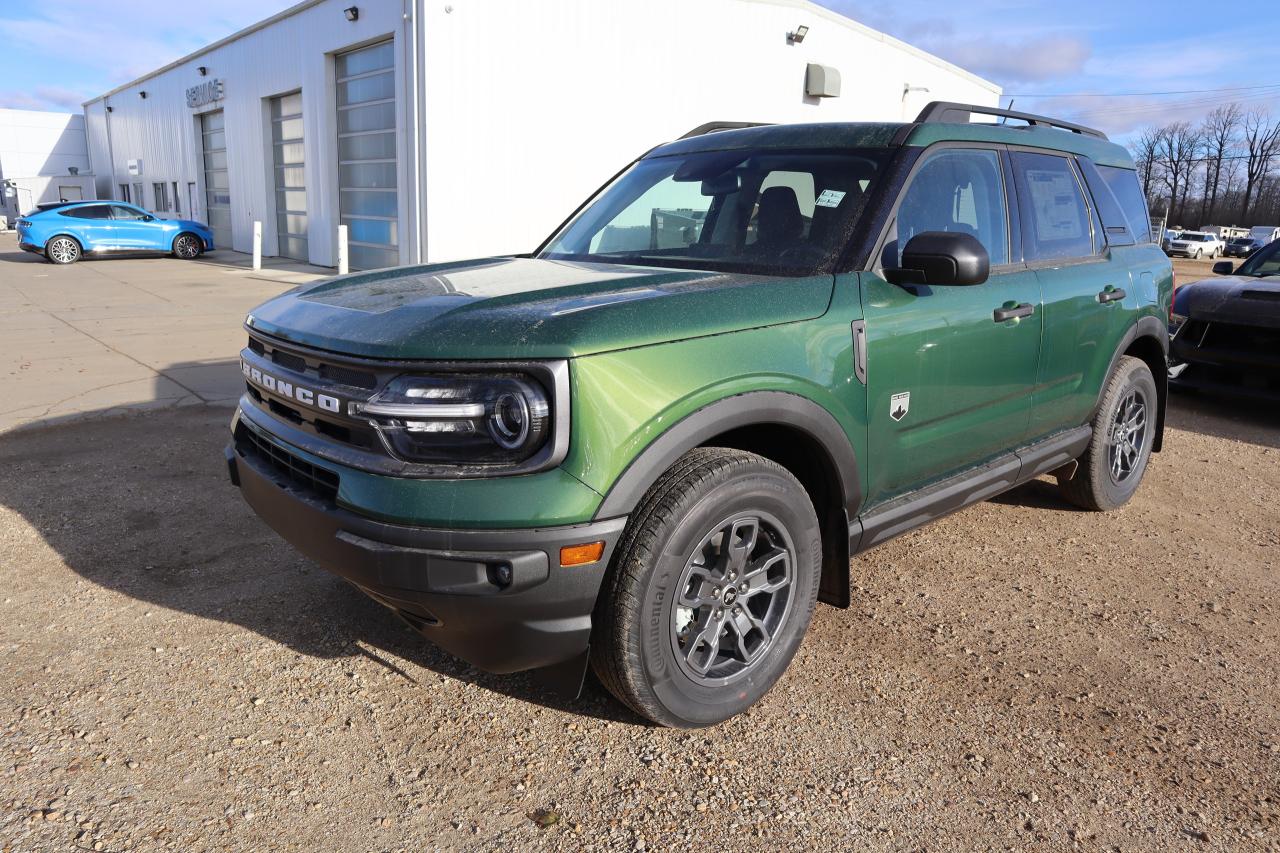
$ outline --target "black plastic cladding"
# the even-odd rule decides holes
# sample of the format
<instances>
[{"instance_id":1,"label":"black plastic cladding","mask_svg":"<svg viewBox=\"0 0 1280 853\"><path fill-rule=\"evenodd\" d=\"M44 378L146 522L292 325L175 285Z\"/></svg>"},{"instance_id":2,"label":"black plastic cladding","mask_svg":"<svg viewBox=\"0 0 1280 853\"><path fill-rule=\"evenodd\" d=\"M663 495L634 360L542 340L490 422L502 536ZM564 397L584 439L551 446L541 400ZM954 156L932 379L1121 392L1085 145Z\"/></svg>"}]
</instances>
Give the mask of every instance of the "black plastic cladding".
<instances>
[{"instance_id":1,"label":"black plastic cladding","mask_svg":"<svg viewBox=\"0 0 1280 853\"><path fill-rule=\"evenodd\" d=\"M334 354L284 341L249 328L250 342L240 356L245 363L313 391L334 396L340 401L337 412L318 409L249 382L240 409L257 427L311 453L338 464L378 474L421 479L447 479L507 476L550 469L562 461L568 450L570 411L567 361L561 360L526 362L435 362L372 360ZM347 402L365 402L397 376L408 373L433 374L511 372L527 376L541 385L552 405L552 427L547 442L529 458L517 464L440 465L407 462L393 457L366 419L347 414ZM357 378L368 376L372 380L356 384Z\"/></svg>"}]
</instances>

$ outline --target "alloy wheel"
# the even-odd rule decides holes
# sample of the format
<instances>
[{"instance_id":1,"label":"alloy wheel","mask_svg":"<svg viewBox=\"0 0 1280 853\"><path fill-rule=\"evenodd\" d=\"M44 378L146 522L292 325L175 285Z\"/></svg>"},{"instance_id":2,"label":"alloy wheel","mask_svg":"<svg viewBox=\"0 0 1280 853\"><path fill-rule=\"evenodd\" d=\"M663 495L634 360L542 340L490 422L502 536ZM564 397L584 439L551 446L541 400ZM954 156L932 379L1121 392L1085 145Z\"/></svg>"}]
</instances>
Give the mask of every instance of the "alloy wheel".
<instances>
[{"instance_id":1,"label":"alloy wheel","mask_svg":"<svg viewBox=\"0 0 1280 853\"><path fill-rule=\"evenodd\" d=\"M174 247L175 254L180 258L185 259L194 259L199 253L199 246L196 238L189 235L183 235L178 238Z\"/></svg>"},{"instance_id":2,"label":"alloy wheel","mask_svg":"<svg viewBox=\"0 0 1280 853\"><path fill-rule=\"evenodd\" d=\"M763 515L739 515L722 522L705 535L688 560L681 576L672 612L671 637L678 666L695 682L710 686L720 686L740 678L766 657L790 607L795 558L793 548L775 520Z\"/></svg>"},{"instance_id":3,"label":"alloy wheel","mask_svg":"<svg viewBox=\"0 0 1280 853\"><path fill-rule=\"evenodd\" d=\"M79 254L79 249L75 241L67 237L60 237L54 239L49 245L48 249L49 255L54 262L63 264L75 261Z\"/></svg>"},{"instance_id":4,"label":"alloy wheel","mask_svg":"<svg viewBox=\"0 0 1280 853\"><path fill-rule=\"evenodd\" d=\"M1147 408L1145 395L1135 388L1129 390L1121 399L1114 414L1107 447L1109 468L1112 481L1118 485L1128 480L1138 469L1142 458L1147 430Z\"/></svg>"}]
</instances>

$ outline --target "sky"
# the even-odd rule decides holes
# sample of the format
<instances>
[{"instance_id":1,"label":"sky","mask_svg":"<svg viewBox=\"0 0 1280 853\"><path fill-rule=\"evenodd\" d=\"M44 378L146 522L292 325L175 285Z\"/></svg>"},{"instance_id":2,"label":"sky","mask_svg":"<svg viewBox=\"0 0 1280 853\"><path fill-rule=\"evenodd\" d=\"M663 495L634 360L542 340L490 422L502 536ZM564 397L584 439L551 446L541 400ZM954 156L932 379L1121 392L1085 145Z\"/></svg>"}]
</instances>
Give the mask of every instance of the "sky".
<instances>
[{"instance_id":1,"label":"sky","mask_svg":"<svg viewBox=\"0 0 1280 853\"><path fill-rule=\"evenodd\" d=\"M1264 107L1280 115L1280 51L1273 46L1280 27L1280 1L1238 0L1231 4L1196 6L1100 0L1017 2L1013 0L970 0L964 3L921 0L817 0L822 5L942 57L1005 87L1004 106L1012 96L1015 109L1042 113L1099 127L1123 143L1148 124L1182 120L1197 121L1218 104L1235 99L1247 108ZM0 5L0 107L79 111L82 102L292 5L292 0L210 0L195 13L175 14L174 0L5 0ZM858 82L845 80L846 94Z\"/></svg>"}]
</instances>

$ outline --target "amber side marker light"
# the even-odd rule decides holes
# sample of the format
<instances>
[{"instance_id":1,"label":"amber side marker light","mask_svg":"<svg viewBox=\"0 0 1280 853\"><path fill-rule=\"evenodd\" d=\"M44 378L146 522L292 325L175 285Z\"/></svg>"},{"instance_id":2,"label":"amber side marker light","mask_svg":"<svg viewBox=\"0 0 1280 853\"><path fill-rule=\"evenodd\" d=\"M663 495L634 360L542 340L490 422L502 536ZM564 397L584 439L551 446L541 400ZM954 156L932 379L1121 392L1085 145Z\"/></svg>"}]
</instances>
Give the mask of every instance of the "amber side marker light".
<instances>
[{"instance_id":1,"label":"amber side marker light","mask_svg":"<svg viewBox=\"0 0 1280 853\"><path fill-rule=\"evenodd\" d=\"M589 543L562 547L560 551L560 566L565 567L584 565L599 561L602 557L605 543L601 541Z\"/></svg>"}]
</instances>

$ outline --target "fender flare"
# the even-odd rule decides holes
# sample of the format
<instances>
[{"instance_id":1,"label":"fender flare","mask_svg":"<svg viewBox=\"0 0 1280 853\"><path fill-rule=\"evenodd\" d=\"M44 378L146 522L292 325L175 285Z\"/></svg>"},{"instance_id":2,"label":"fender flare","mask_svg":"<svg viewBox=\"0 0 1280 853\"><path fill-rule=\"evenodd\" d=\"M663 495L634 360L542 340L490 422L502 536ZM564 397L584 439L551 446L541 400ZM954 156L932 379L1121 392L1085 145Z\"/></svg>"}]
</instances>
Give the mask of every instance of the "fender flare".
<instances>
[{"instance_id":1,"label":"fender flare","mask_svg":"<svg viewBox=\"0 0 1280 853\"><path fill-rule=\"evenodd\" d=\"M1141 337L1149 337L1155 339L1160 346L1166 360L1169 353L1169 343L1168 326L1159 317L1148 314L1139 318L1128 330L1113 353L1104 381L1099 389L1094 411L1095 417L1100 406L1107 387L1107 382L1113 374L1120 359L1134 342ZM1157 387L1159 404L1157 415L1156 431L1152 449L1157 452L1161 449L1165 419L1165 412L1168 396L1168 370L1155 370L1153 377Z\"/></svg>"},{"instance_id":2,"label":"fender flare","mask_svg":"<svg viewBox=\"0 0 1280 853\"><path fill-rule=\"evenodd\" d=\"M642 450L612 484L595 514L595 519L605 519L629 514L660 475L683 454L722 433L741 427L761 425L779 425L801 430L824 449L839 485L848 518L855 517L862 500L857 456L846 434L834 417L818 403L794 393L771 391L756 391L723 398L696 411L674 424Z\"/></svg>"},{"instance_id":3,"label":"fender flare","mask_svg":"<svg viewBox=\"0 0 1280 853\"><path fill-rule=\"evenodd\" d=\"M84 254L85 250L83 241L73 233L69 232L56 232L45 240L41 247L41 251L47 254L49 244L54 240L60 237L67 237L75 241L79 247L82 255Z\"/></svg>"}]
</instances>

